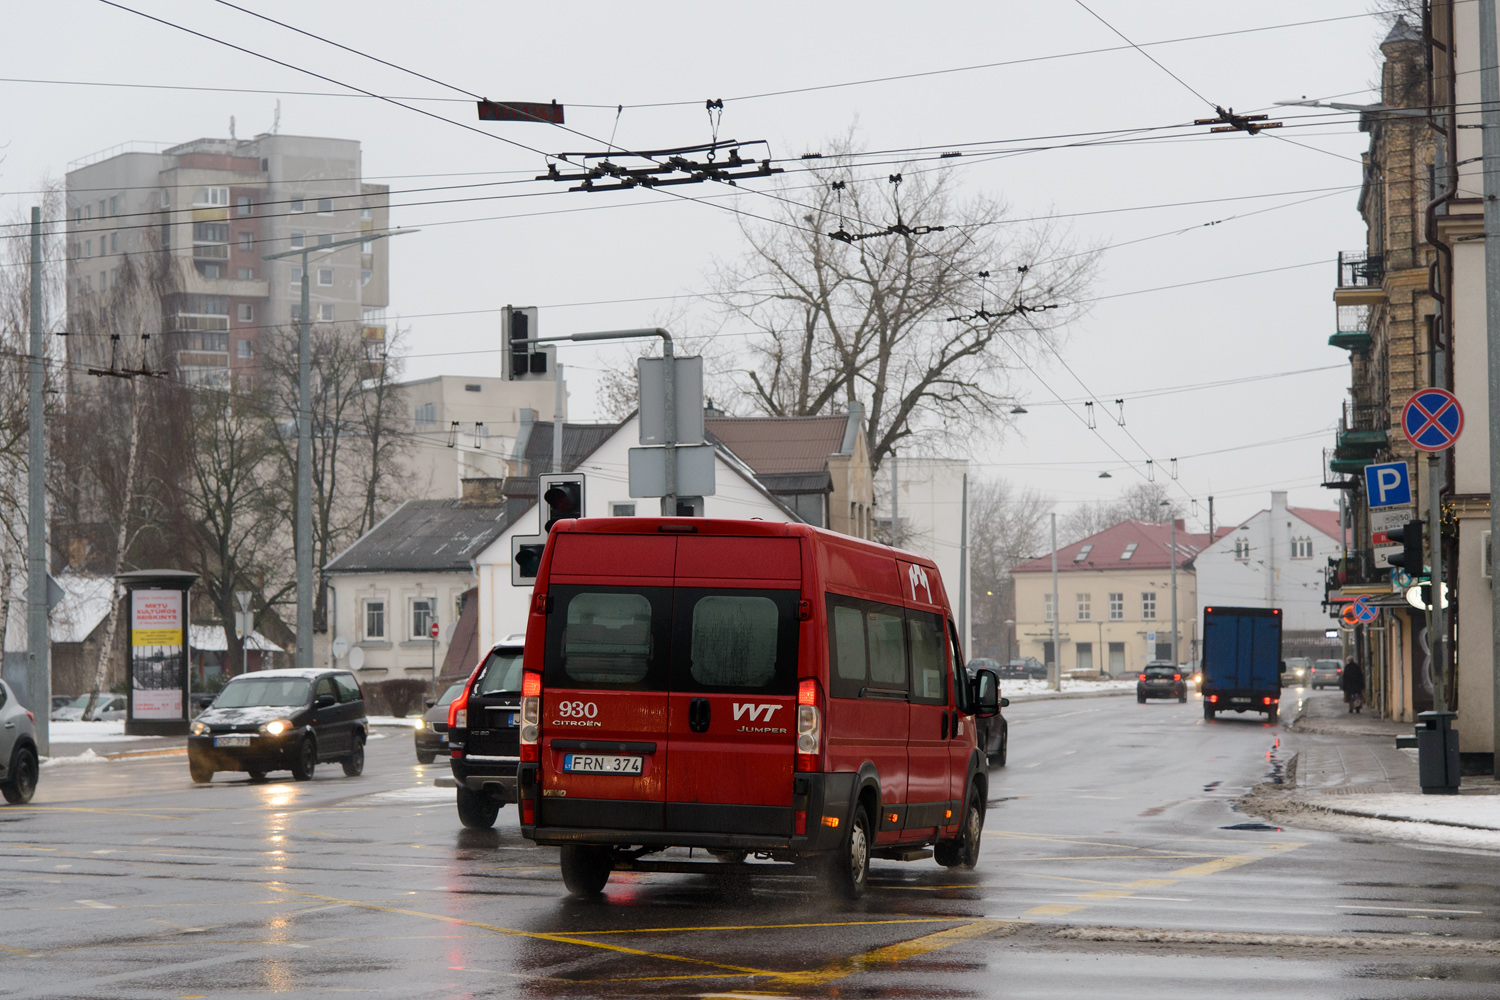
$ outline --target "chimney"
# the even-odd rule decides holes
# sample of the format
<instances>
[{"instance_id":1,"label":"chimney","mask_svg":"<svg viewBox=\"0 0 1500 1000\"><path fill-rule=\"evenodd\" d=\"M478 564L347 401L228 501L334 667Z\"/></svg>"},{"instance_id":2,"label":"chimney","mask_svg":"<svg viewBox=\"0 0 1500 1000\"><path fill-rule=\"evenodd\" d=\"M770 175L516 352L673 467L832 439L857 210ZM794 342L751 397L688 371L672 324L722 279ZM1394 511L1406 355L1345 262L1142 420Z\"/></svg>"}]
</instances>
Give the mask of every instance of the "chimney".
<instances>
[{"instance_id":1,"label":"chimney","mask_svg":"<svg viewBox=\"0 0 1500 1000\"><path fill-rule=\"evenodd\" d=\"M1274 491L1270 494L1272 503L1271 510L1273 518L1284 518L1287 510L1287 499L1288 493L1285 491Z\"/></svg>"},{"instance_id":2,"label":"chimney","mask_svg":"<svg viewBox=\"0 0 1500 1000\"><path fill-rule=\"evenodd\" d=\"M480 506L504 503L502 488L505 481L503 478L466 478L461 481L461 497L460 502L462 506Z\"/></svg>"}]
</instances>

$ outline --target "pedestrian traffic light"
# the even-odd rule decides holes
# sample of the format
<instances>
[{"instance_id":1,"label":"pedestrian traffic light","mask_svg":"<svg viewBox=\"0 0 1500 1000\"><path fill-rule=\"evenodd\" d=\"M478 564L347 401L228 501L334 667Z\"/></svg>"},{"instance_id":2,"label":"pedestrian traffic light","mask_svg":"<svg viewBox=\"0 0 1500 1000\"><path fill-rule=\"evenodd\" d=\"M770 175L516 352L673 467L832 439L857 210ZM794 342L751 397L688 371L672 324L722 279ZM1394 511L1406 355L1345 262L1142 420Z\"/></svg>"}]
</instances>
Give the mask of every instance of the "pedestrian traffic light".
<instances>
[{"instance_id":1,"label":"pedestrian traffic light","mask_svg":"<svg viewBox=\"0 0 1500 1000\"><path fill-rule=\"evenodd\" d=\"M549 531L558 520L584 517L584 478L582 474L546 474L539 477L539 489L541 504L543 534Z\"/></svg>"},{"instance_id":2,"label":"pedestrian traffic light","mask_svg":"<svg viewBox=\"0 0 1500 1000\"><path fill-rule=\"evenodd\" d=\"M1388 563L1403 570L1413 579L1424 575L1423 531L1425 522L1421 520L1411 520L1402 526L1387 530L1386 535L1391 542L1398 542L1402 544L1402 552L1387 557Z\"/></svg>"}]
</instances>

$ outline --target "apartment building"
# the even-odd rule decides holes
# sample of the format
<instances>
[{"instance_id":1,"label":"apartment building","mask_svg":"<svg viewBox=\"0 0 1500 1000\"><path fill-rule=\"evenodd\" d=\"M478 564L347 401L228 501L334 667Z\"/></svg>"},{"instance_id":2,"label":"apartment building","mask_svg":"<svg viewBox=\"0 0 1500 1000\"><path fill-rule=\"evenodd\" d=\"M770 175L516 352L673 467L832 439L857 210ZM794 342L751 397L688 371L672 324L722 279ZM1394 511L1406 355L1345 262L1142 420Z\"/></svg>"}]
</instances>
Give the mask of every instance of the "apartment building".
<instances>
[{"instance_id":1,"label":"apartment building","mask_svg":"<svg viewBox=\"0 0 1500 1000\"><path fill-rule=\"evenodd\" d=\"M327 245L388 230L388 186L363 182L359 141L333 138L264 134L248 140L204 138L160 149L139 142L109 149L75 162L66 175L68 316L102 305L106 293L119 282L125 256L161 250L171 256L170 287L161 304L168 364L181 378L198 383L224 382L231 376L253 376L262 338L301 319L301 259L263 260L268 254ZM373 239L309 256L311 320L360 332L374 360L383 356L389 294L387 241ZM75 337L68 340L68 359L76 366L109 367L111 344L100 338Z\"/></svg>"}]
</instances>

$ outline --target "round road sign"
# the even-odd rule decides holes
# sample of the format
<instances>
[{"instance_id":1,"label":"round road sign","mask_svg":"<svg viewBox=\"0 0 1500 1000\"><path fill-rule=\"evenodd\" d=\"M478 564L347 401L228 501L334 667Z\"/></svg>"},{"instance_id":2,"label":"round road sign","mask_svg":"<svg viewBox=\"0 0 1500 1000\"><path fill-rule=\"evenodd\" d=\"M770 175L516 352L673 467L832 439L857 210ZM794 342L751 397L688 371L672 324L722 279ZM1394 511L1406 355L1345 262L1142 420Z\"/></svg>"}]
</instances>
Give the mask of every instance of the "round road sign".
<instances>
[{"instance_id":1,"label":"round road sign","mask_svg":"<svg viewBox=\"0 0 1500 1000\"><path fill-rule=\"evenodd\" d=\"M440 632L440 627L438 622L435 620L430 624L429 633L433 639L438 639Z\"/></svg>"},{"instance_id":2,"label":"round road sign","mask_svg":"<svg viewBox=\"0 0 1500 1000\"><path fill-rule=\"evenodd\" d=\"M1454 444L1463 429L1464 417L1462 408L1455 396L1447 390L1438 388L1425 388L1413 394L1405 404L1402 414L1402 429L1409 442L1419 450L1433 452L1445 450Z\"/></svg>"},{"instance_id":3,"label":"round road sign","mask_svg":"<svg viewBox=\"0 0 1500 1000\"><path fill-rule=\"evenodd\" d=\"M1356 620L1363 623L1373 622L1379 615L1379 609L1369 604L1364 596L1360 596L1353 604L1351 610Z\"/></svg>"}]
</instances>

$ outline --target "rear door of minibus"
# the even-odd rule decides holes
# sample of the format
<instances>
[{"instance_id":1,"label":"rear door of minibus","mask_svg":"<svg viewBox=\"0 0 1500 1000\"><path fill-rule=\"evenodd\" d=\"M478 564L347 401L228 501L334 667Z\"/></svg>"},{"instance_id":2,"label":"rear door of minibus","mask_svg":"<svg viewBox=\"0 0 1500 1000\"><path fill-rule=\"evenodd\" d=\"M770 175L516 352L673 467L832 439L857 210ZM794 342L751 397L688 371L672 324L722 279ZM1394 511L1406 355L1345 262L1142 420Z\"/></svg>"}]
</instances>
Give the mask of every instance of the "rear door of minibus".
<instances>
[{"instance_id":1,"label":"rear door of minibus","mask_svg":"<svg viewBox=\"0 0 1500 1000\"><path fill-rule=\"evenodd\" d=\"M605 830L662 830L666 795L668 696L672 578L677 540L670 536L560 531L555 539L545 599L548 605L542 695L540 825Z\"/></svg>"},{"instance_id":2,"label":"rear door of minibus","mask_svg":"<svg viewBox=\"0 0 1500 1000\"><path fill-rule=\"evenodd\" d=\"M678 539L673 608L668 767L665 819L667 830L788 837L793 831L792 798L797 692L801 550L798 538L694 535Z\"/></svg>"}]
</instances>

